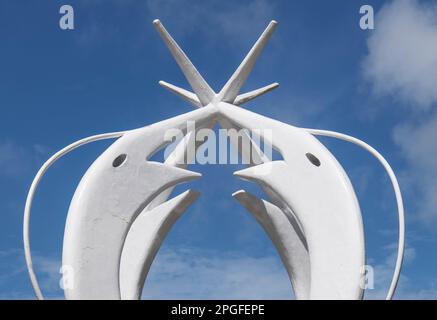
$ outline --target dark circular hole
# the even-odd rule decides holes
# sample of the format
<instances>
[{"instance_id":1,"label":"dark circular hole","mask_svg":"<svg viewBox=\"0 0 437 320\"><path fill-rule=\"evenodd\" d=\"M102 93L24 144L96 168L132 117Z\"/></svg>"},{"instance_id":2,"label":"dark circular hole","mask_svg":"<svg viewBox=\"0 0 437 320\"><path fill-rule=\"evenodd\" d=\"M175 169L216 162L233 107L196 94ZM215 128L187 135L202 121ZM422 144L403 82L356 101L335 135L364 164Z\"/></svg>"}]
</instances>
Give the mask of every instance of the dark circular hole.
<instances>
[{"instance_id":1,"label":"dark circular hole","mask_svg":"<svg viewBox=\"0 0 437 320\"><path fill-rule=\"evenodd\" d=\"M112 164L114 168L115 167L118 167L122 165L125 161L127 157L127 154L122 154L118 156L114 159L114 160Z\"/></svg>"},{"instance_id":2,"label":"dark circular hole","mask_svg":"<svg viewBox=\"0 0 437 320\"><path fill-rule=\"evenodd\" d=\"M310 162L314 165L318 167L319 165L320 167L321 163L319 159L314 155L311 153L306 153L306 156Z\"/></svg>"}]
</instances>

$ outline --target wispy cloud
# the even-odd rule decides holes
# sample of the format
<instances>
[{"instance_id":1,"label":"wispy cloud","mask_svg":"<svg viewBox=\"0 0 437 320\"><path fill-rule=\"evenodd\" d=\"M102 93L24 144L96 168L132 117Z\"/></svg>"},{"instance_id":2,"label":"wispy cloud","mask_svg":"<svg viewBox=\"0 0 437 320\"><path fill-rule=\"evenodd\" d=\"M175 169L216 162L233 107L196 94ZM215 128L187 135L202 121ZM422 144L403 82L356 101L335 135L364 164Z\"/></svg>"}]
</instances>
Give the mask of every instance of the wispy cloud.
<instances>
[{"instance_id":1,"label":"wispy cloud","mask_svg":"<svg viewBox=\"0 0 437 320\"><path fill-rule=\"evenodd\" d=\"M0 287L5 286L10 279L22 274L25 270L25 265L22 263L24 262L22 258L23 251L19 249L14 249L13 248L9 249L0 251Z\"/></svg>"},{"instance_id":2,"label":"wispy cloud","mask_svg":"<svg viewBox=\"0 0 437 320\"><path fill-rule=\"evenodd\" d=\"M7 177L13 177L20 176L29 169L28 152L24 147L20 146L15 143L11 141L4 141L0 143L0 174Z\"/></svg>"},{"instance_id":3,"label":"wispy cloud","mask_svg":"<svg viewBox=\"0 0 437 320\"><path fill-rule=\"evenodd\" d=\"M397 0L385 5L377 15L375 30L368 40L369 53L364 62L363 67L364 73L368 81L372 83L374 91L378 94L388 94L407 103L413 108L428 109L437 101L437 18L437 5L420 3L416 0Z\"/></svg>"},{"instance_id":4,"label":"wispy cloud","mask_svg":"<svg viewBox=\"0 0 437 320\"><path fill-rule=\"evenodd\" d=\"M436 221L437 217L437 185L435 178L437 175L437 163L435 160L437 156L437 145L435 142L435 135L437 131L437 113L435 112L427 118L417 123L410 122L399 125L395 128L393 135L395 141L402 151L409 165L408 169L403 172L403 181L408 188L408 192L416 199L414 209L418 218L426 222Z\"/></svg>"},{"instance_id":5,"label":"wispy cloud","mask_svg":"<svg viewBox=\"0 0 437 320\"><path fill-rule=\"evenodd\" d=\"M370 289L366 291L365 296L366 299L385 299L393 274L397 252L397 243L392 243L384 248L387 257L380 263L372 265L372 259L369 261L373 268L374 274L374 289ZM426 288L419 288L404 271L401 275L399 283L395 294L394 299L408 300L413 299L437 299L437 283L430 282ZM414 262L416 258L416 250L408 244L405 249L404 260L404 266L408 266Z\"/></svg>"},{"instance_id":6,"label":"wispy cloud","mask_svg":"<svg viewBox=\"0 0 437 320\"><path fill-rule=\"evenodd\" d=\"M189 248L179 248L175 249L166 249L158 254L157 258L152 267L145 285L143 293L143 299L292 299L291 286L284 268L278 257L268 256L255 257L237 253L216 252Z\"/></svg>"},{"instance_id":7,"label":"wispy cloud","mask_svg":"<svg viewBox=\"0 0 437 320\"><path fill-rule=\"evenodd\" d=\"M289 299L293 299L292 289L288 277L282 264L277 256L251 256L238 252L221 252L184 247L172 248L164 248L159 253L151 269L143 291L143 299ZM34 295L28 288L20 291L15 286L10 291L11 283L27 274L24 263L23 253L22 249L10 249L5 251L0 251L0 275L0 288L2 293L0 299L35 299ZM59 272L60 262L57 258L34 255L34 264L40 278L41 287L46 298L55 299L64 299L62 292L59 287L60 276ZM396 254L397 243L384 247L387 254L386 259L381 263L373 265L375 278L375 289L366 291L366 299L384 299L392 276ZM430 282L426 288L418 288L410 278L403 273L395 298L400 299L437 299L437 282ZM409 265L415 260L416 250L408 245L405 252L405 265Z\"/></svg>"},{"instance_id":8,"label":"wispy cloud","mask_svg":"<svg viewBox=\"0 0 437 320\"><path fill-rule=\"evenodd\" d=\"M30 288L30 281L28 277L24 257L24 250L16 248L12 248L6 250L0 251L0 299L34 299L35 297ZM39 278L40 285L45 297L52 299L62 299L63 297L59 286L60 276L59 269L61 264L58 258L33 254L34 267ZM23 282L24 279L26 285L22 288L17 284Z\"/></svg>"},{"instance_id":9,"label":"wispy cloud","mask_svg":"<svg viewBox=\"0 0 437 320\"><path fill-rule=\"evenodd\" d=\"M39 272L42 275L41 280L41 287L44 292L49 296L53 298L53 296L57 298L59 297L60 287L61 273L60 275L61 261L57 258L37 255L33 258L35 267Z\"/></svg>"},{"instance_id":10,"label":"wispy cloud","mask_svg":"<svg viewBox=\"0 0 437 320\"><path fill-rule=\"evenodd\" d=\"M27 174L34 164L41 161L42 157L47 155L49 149L42 145L35 145L30 147L26 147L19 144L12 140L4 140L0 142L0 176L11 178L19 178Z\"/></svg>"},{"instance_id":11,"label":"wispy cloud","mask_svg":"<svg viewBox=\"0 0 437 320\"><path fill-rule=\"evenodd\" d=\"M399 146L407 163L407 167L400 175L403 188L411 198L416 200L409 206L410 212L414 209L414 216L427 223L437 218L437 201L435 197L437 190L437 185L434 178L437 174L437 163L433 160L437 155L437 145L434 138L437 127L437 60L437 14L437 2L426 3L415 0L410 1L400 0L391 2L384 6L377 15L375 29L368 41L368 48L369 52L363 63L363 69L366 79L371 83L375 94L380 95L390 96L402 106L407 120L395 126L393 133L394 142Z\"/></svg>"}]
</instances>

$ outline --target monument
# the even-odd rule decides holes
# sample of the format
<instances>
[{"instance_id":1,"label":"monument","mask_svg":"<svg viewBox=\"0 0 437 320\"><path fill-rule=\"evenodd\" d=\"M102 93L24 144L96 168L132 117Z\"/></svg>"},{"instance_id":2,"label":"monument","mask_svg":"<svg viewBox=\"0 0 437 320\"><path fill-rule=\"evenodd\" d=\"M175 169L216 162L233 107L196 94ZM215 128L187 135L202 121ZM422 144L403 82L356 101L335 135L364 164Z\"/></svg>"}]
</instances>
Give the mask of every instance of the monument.
<instances>
[{"instance_id":1,"label":"monument","mask_svg":"<svg viewBox=\"0 0 437 320\"><path fill-rule=\"evenodd\" d=\"M31 185L25 207L23 231L26 260L32 285L38 298L43 298L32 264L29 236L30 212L35 191L46 170L59 158L78 147L97 140L119 138L98 157L83 176L71 202L66 222L62 258L62 265L70 270L71 285L64 287L66 299L140 299L147 273L162 242L175 222L200 194L192 189L168 200L175 185L200 178L200 174L187 169L189 161L201 143L194 141L197 129L211 128L218 122L223 129L244 129L248 132L258 132L261 139L278 151L283 159L272 161L259 147L250 134L243 134L242 138L251 148L245 148L243 144L235 145L249 167L234 173L235 177L259 183L268 199L260 199L242 189L232 194L259 222L274 244L289 276L296 299L362 299L365 286L365 248L362 218L358 201L349 178L334 156L315 136L320 135L341 139L355 144L367 150L378 159L387 171L393 185L397 201L399 218L399 241L397 261L387 299L393 296L400 273L404 247L404 218L401 194L395 175L385 159L372 147L353 137L330 131L300 128L245 110L241 105L277 87L276 83L241 95L240 90L277 25L274 20L270 23L234 73L218 94L207 83L158 19L154 25L181 69L193 91L188 91L163 81L158 83L194 106L196 110L141 128L127 131L101 134L77 141L54 154L40 169ZM151 156L170 143L165 139L166 131L179 129L185 136L163 163L150 160ZM196 123L195 130L189 130L188 121ZM272 135L264 134L268 129Z\"/></svg>"}]
</instances>

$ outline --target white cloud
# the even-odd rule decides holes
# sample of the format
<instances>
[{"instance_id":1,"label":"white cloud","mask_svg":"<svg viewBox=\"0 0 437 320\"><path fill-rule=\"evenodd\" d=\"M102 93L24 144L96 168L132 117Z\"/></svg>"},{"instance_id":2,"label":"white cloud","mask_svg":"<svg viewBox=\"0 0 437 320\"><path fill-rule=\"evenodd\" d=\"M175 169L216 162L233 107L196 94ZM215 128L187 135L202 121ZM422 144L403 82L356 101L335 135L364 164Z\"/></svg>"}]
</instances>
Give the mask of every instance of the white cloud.
<instances>
[{"instance_id":1,"label":"white cloud","mask_svg":"<svg viewBox=\"0 0 437 320\"><path fill-rule=\"evenodd\" d=\"M22 260L23 251L19 249L9 249L5 250L0 250L0 290L4 286L6 286L10 280L17 276L22 274L26 270Z\"/></svg>"},{"instance_id":2,"label":"white cloud","mask_svg":"<svg viewBox=\"0 0 437 320\"><path fill-rule=\"evenodd\" d=\"M286 272L278 258L273 256L253 257L238 253L227 253L221 254L217 252L186 248L172 249L163 248L159 253L151 269L143 291L143 299L282 299L294 299ZM366 291L365 299L385 299L386 294L392 278L397 252L397 242L383 248L386 253L386 257L382 262L374 264L371 258L369 262L374 269L374 289ZM425 288L419 288L403 272L394 299L437 299L437 283L431 283ZM416 258L416 250L407 244L404 257L404 267L412 264Z\"/></svg>"},{"instance_id":3,"label":"white cloud","mask_svg":"<svg viewBox=\"0 0 437 320\"><path fill-rule=\"evenodd\" d=\"M0 143L0 175L4 176L9 177L21 176L23 172L27 171L29 169L28 154L25 148L16 144L11 141L4 141Z\"/></svg>"},{"instance_id":4,"label":"white cloud","mask_svg":"<svg viewBox=\"0 0 437 320\"><path fill-rule=\"evenodd\" d=\"M410 118L402 123L396 125L393 131L393 140L401 150L407 164L406 169L400 173L401 186L403 190L414 202L406 203L409 210L409 217L417 218L428 223L432 219L437 218L437 200L435 196L437 192L437 185L433 177L437 176L437 163L434 159L437 155L437 145L434 138L437 126L437 75L437 2L426 3L415 0L397 0L387 4L377 13L375 29L368 40L368 48L369 52L363 63L363 69L366 79L371 82L375 93L379 95L387 95L408 107Z\"/></svg>"},{"instance_id":5,"label":"white cloud","mask_svg":"<svg viewBox=\"0 0 437 320\"><path fill-rule=\"evenodd\" d=\"M390 96L397 102L401 102L406 108L405 121L395 126L392 133L395 144L399 147L406 162L404 170L399 173L400 182L405 198L407 221L418 221L434 227L437 216L437 184L435 180L437 173L437 144L435 140L437 129L437 51L437 2L427 3L416 1L397 0L385 5L377 15L375 29L368 41L369 53L363 64L365 78L372 83L375 94ZM426 287L420 288L404 272L401 276L395 298L400 299L437 299L437 283L431 281ZM391 248L392 252L384 262L374 266L375 274L375 290L367 290L367 299L384 299L393 272L395 248ZM415 258L415 250L407 246L405 265Z\"/></svg>"},{"instance_id":6,"label":"white cloud","mask_svg":"<svg viewBox=\"0 0 437 320\"><path fill-rule=\"evenodd\" d=\"M0 176L11 178L18 178L27 174L35 163L40 163L43 157L46 157L49 149L44 146L38 144L31 147L24 147L11 140L0 141Z\"/></svg>"},{"instance_id":7,"label":"white cloud","mask_svg":"<svg viewBox=\"0 0 437 320\"><path fill-rule=\"evenodd\" d=\"M397 242L384 247L387 255L384 261L380 263L372 265L372 259L369 260L374 270L374 289L370 289L365 292L365 299L375 300L376 299L385 299L393 274L397 252ZM426 288L418 288L412 280L402 272L400 278L396 291L393 299L405 300L418 299L437 299L437 283L430 282ZM416 255L416 250L407 244L404 254L404 269L414 262Z\"/></svg>"},{"instance_id":8,"label":"white cloud","mask_svg":"<svg viewBox=\"0 0 437 320\"><path fill-rule=\"evenodd\" d=\"M415 108L426 110L437 102L437 3L427 4L421 3L416 0L396 0L386 5L378 12L374 31L368 40L369 53L363 63L364 73L368 81L372 83L374 91L378 94L390 95L399 99Z\"/></svg>"},{"instance_id":9,"label":"white cloud","mask_svg":"<svg viewBox=\"0 0 437 320\"><path fill-rule=\"evenodd\" d=\"M52 298L59 298L59 293L61 290L60 286L61 274L60 275L61 261L57 258L35 255L33 258L35 268L41 276L40 282L41 288L44 292Z\"/></svg>"},{"instance_id":10,"label":"white cloud","mask_svg":"<svg viewBox=\"0 0 437 320\"><path fill-rule=\"evenodd\" d=\"M269 256L257 257L249 256L239 253L226 253L183 248L183 249L171 250L167 249L160 251L151 269L143 291L143 299L292 299L291 286L287 274L278 257Z\"/></svg>"},{"instance_id":11,"label":"white cloud","mask_svg":"<svg viewBox=\"0 0 437 320\"><path fill-rule=\"evenodd\" d=\"M408 169L402 173L402 184L407 187L408 193L416 200L413 209L416 210L416 217L428 222L437 218L437 184L435 178L437 174L437 144L435 140L435 136L437 131L437 112L435 112L418 124L410 123L399 125L395 128L393 135L395 142L401 149L408 163Z\"/></svg>"},{"instance_id":12,"label":"white cloud","mask_svg":"<svg viewBox=\"0 0 437 320\"><path fill-rule=\"evenodd\" d=\"M33 292L26 287L24 291L20 285L23 281L30 283L24 258L24 251L21 249L12 248L5 250L0 250L0 299L35 299ZM45 297L51 299L63 299L62 291L59 286L60 276L59 269L61 264L58 258L43 256L33 253L34 270L35 268L41 288Z\"/></svg>"}]
</instances>

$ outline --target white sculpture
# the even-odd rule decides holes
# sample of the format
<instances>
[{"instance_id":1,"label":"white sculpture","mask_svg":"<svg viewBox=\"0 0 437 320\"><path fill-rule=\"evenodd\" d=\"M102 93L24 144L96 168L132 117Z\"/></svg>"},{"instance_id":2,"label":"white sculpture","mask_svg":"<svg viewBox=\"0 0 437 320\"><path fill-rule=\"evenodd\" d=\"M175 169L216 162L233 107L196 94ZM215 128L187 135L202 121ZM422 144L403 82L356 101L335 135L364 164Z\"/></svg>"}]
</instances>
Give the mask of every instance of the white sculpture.
<instances>
[{"instance_id":1,"label":"white sculpture","mask_svg":"<svg viewBox=\"0 0 437 320\"><path fill-rule=\"evenodd\" d=\"M232 195L254 215L274 243L289 275L297 299L362 299L363 293L365 254L363 228L359 205L348 177L333 155L313 135L327 135L352 142L370 151L385 167L392 181L397 199L399 218L399 243L397 264L387 298L392 298L401 269L404 241L403 207L399 187L390 166L378 152L363 142L351 137L333 132L298 128L248 111L238 106L277 87L277 83L243 94L238 93L251 71L255 62L275 28L276 22L272 21L220 92L214 92L159 21L155 19L154 24L193 89L194 93L162 81L161 85L185 99L197 109L173 118L135 130L98 135L78 141L58 152L44 164L33 181L26 204L23 228L26 258L32 283L38 298L43 298L33 270L29 242L29 220L34 191L45 172L57 159L79 146L96 140L119 137L91 166L82 179L71 202L65 229L62 265L71 267L74 274L74 286L65 289L66 299L139 299L151 264L164 238L178 218L190 204L196 200L198 193L190 190L170 200L166 200L176 184L199 178L200 174L186 170L187 162L183 162L196 132L187 131L186 121L195 121L197 129L212 128L217 121L224 128L245 128L250 131L262 129L272 130L272 137L261 134L262 138L280 152L284 160L272 161L258 148L249 135L244 136L246 142L252 143L252 151L240 147L239 151L249 164L249 168L234 173L238 177L259 183L270 201L259 199L243 190ZM148 161L152 155L167 144L164 138L166 130L175 128L184 131L185 136L167 160L163 163Z\"/></svg>"}]
</instances>

